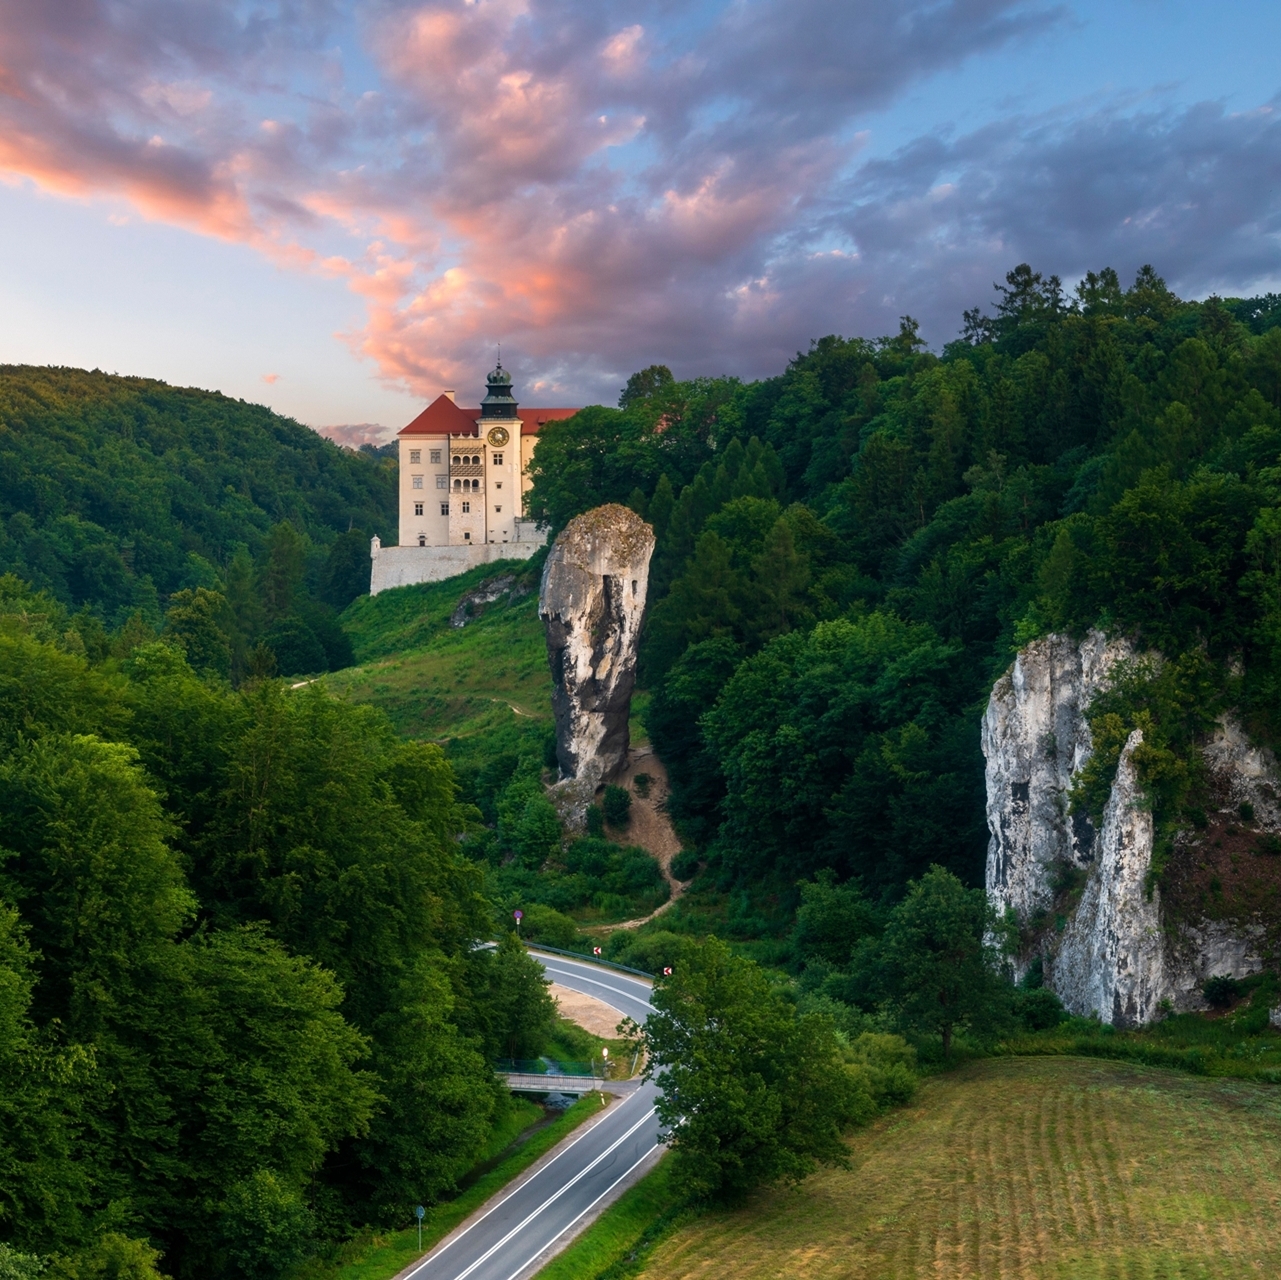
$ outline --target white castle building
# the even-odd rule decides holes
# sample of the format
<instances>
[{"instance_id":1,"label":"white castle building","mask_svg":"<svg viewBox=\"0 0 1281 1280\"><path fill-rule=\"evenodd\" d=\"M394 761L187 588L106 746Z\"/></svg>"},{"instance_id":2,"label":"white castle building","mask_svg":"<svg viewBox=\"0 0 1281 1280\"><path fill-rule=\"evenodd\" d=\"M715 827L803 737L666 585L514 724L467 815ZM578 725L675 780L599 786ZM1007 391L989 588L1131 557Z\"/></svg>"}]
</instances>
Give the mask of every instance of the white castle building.
<instances>
[{"instance_id":1,"label":"white castle building","mask_svg":"<svg viewBox=\"0 0 1281 1280\"><path fill-rule=\"evenodd\" d=\"M531 484L527 474L540 429L546 422L573 416L577 408L520 408L512 395L511 378L500 363L487 378L487 393L478 410L457 406L452 391L444 392L398 434L399 466L399 546L382 546L377 536L371 541L371 595L392 587L442 580L493 560L530 558L546 538L525 516L524 497Z\"/></svg>"}]
</instances>

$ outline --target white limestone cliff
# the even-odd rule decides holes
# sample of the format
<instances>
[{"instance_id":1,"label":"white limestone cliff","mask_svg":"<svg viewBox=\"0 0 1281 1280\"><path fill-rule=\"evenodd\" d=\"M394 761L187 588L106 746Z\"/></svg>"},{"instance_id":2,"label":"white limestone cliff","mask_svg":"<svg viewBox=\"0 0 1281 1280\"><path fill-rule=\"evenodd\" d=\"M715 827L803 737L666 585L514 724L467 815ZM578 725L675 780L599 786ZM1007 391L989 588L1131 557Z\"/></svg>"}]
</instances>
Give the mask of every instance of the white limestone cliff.
<instances>
[{"instance_id":1,"label":"white limestone cliff","mask_svg":"<svg viewBox=\"0 0 1281 1280\"><path fill-rule=\"evenodd\" d=\"M1067 861L1083 867L1092 861L1095 833L1087 816L1069 813L1067 799L1073 777L1088 757L1091 743L1084 711L1117 663L1133 656L1129 644L1109 641L1100 631L1091 631L1082 643L1057 634L1034 641L1019 652L1010 670L994 685L982 725L982 745L986 761L987 810L990 838L986 872L987 893L1001 912L1011 906L1022 921L1051 904L1053 864Z\"/></svg>"},{"instance_id":2,"label":"white limestone cliff","mask_svg":"<svg viewBox=\"0 0 1281 1280\"><path fill-rule=\"evenodd\" d=\"M1177 928L1166 927L1159 888L1149 885L1154 833L1151 811L1142 793L1133 758L1143 736L1135 730L1123 750L1098 832L1085 815L1070 812L1069 795L1074 777L1090 756L1091 744L1085 712L1122 662L1134 656L1130 646L1093 631L1081 643L1057 634L1044 637L1021 649L1009 672L994 684L982 728L990 838L986 874L988 896L999 910L1012 909L1023 927L1041 924L1036 950L1044 964L1045 980L1072 1013L1126 1026L1141 1025L1158 1015L1164 1003L1176 1009L1202 1008L1201 987L1211 975L1244 976L1260 969L1259 929L1223 921L1180 922ZM1252 804L1259 830L1281 830L1281 795L1272 753L1253 746L1236 723L1227 717L1203 750L1227 819L1243 801ZM1059 932L1048 915L1054 904L1056 886L1069 868L1087 872L1083 892ZM1016 966L1022 973L1035 956L1026 954Z\"/></svg>"},{"instance_id":3,"label":"white limestone cliff","mask_svg":"<svg viewBox=\"0 0 1281 1280\"><path fill-rule=\"evenodd\" d=\"M1116 1026L1139 1026L1151 1020L1168 994L1165 981L1165 949L1162 936L1159 889L1146 890L1153 849L1153 817L1144 802L1132 756L1142 740L1142 731L1134 730L1123 749L1098 837L1095 858L1082 897L1047 965L1046 979L1071 1013L1097 1015Z\"/></svg>"},{"instance_id":4,"label":"white limestone cliff","mask_svg":"<svg viewBox=\"0 0 1281 1280\"><path fill-rule=\"evenodd\" d=\"M628 722L636 669L637 642L646 600L649 564L654 547L654 530L629 508L610 503L575 518L558 537L548 556L541 583L539 613L544 623L552 678L560 780L552 792L570 828L580 825L597 786L611 778L626 759L629 743Z\"/></svg>"}]
</instances>

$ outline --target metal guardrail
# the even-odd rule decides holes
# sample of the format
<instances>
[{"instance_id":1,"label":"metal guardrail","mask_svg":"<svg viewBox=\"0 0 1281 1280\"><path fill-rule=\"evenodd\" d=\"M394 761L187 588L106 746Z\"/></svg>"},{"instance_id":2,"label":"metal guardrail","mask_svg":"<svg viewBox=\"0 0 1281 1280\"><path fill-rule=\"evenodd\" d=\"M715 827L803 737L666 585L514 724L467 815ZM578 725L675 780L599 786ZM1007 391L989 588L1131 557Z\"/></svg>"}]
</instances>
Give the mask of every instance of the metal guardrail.
<instances>
[{"instance_id":1,"label":"metal guardrail","mask_svg":"<svg viewBox=\"0 0 1281 1280\"><path fill-rule=\"evenodd\" d=\"M657 975L592 955L577 952L551 946L534 940L525 942L526 948L540 950L636 975L653 981Z\"/></svg>"}]
</instances>

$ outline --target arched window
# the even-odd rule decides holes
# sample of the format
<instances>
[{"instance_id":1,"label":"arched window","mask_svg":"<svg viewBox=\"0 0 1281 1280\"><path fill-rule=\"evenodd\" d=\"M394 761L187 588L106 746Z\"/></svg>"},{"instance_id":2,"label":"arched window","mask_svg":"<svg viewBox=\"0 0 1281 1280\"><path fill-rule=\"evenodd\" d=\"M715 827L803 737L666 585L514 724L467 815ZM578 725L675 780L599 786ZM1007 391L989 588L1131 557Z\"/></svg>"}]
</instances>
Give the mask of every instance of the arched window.
<instances>
[{"instance_id":1,"label":"arched window","mask_svg":"<svg viewBox=\"0 0 1281 1280\"><path fill-rule=\"evenodd\" d=\"M462 482L459 478L455 478L453 487L455 491L461 491L462 487Z\"/></svg>"}]
</instances>

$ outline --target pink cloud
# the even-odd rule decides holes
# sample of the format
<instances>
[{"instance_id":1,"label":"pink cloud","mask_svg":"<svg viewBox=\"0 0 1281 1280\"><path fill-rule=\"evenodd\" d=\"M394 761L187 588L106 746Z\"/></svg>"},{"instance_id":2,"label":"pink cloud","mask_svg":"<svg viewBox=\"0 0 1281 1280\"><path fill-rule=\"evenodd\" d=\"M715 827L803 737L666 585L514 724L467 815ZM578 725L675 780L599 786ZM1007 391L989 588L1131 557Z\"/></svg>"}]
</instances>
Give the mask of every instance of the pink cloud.
<instances>
[{"instance_id":1,"label":"pink cloud","mask_svg":"<svg viewBox=\"0 0 1281 1280\"><path fill-rule=\"evenodd\" d=\"M631 370L658 358L683 372L768 372L817 332L886 329L909 307L938 327L978 299L992 270L1039 245L1063 254L1047 218L1069 226L1087 215L1070 201L1074 175L1090 171L1070 127L1023 121L947 143L927 137L898 157L856 169L858 119L927 74L1055 21L1055 12L1015 0L906 0L898 6L849 5L847 0L710 0L699 27L675 27L663 0L614 5L607 0L374 0L358 10L343 0L116 0L0 0L0 172L70 198L123 197L139 215L252 246L283 268L338 277L363 301L365 322L342 338L388 380L424 394L470 382L500 339L515 366L554 397L606 394ZM1228 150L1253 130L1257 172L1274 173L1268 120L1207 122L1192 118L1104 129L1114 147L1133 147L1116 165L1131 203L1115 219L1153 208L1189 242L1207 230L1177 216L1177 142L1164 169L1144 164L1145 137L1201 134ZM1062 163L1059 203L1030 185L1032 150ZM1270 209L1265 182L1243 194L1245 212L1219 210L1220 228ZM1111 224L1070 242L1077 257L1112 234Z\"/></svg>"}]
</instances>

